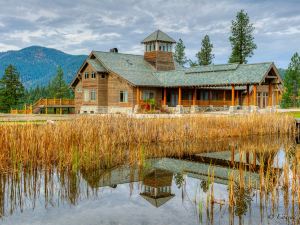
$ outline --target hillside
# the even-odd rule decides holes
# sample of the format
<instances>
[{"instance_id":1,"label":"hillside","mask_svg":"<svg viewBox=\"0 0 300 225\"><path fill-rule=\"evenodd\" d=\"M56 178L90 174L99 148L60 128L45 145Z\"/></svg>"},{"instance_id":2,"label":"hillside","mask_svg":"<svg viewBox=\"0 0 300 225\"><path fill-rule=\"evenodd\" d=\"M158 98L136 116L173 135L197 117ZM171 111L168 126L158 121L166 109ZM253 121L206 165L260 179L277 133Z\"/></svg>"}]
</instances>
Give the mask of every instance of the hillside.
<instances>
[{"instance_id":1,"label":"hillside","mask_svg":"<svg viewBox=\"0 0 300 225\"><path fill-rule=\"evenodd\" d=\"M66 81L69 83L87 56L83 55L71 55L55 49L48 48L37 46L33 46L16 51L0 52L0 78L4 73L4 71L8 64L13 64L17 68L20 73L22 81L27 89L38 85L47 85L51 79L56 73L56 70L59 65L63 68L65 76Z\"/></svg>"}]
</instances>

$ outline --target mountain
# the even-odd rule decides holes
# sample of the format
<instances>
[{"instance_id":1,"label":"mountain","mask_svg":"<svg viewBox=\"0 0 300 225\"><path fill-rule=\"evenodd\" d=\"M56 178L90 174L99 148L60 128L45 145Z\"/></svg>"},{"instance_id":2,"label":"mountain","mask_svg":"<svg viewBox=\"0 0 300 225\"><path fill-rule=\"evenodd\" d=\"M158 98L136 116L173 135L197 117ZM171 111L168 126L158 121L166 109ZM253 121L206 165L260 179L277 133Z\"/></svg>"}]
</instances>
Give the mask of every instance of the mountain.
<instances>
[{"instance_id":1,"label":"mountain","mask_svg":"<svg viewBox=\"0 0 300 225\"><path fill-rule=\"evenodd\" d=\"M48 48L37 46L32 46L16 51L0 52L0 77L2 77L5 69L10 63L16 67L20 74L21 79L26 88L34 87L38 85L43 86L48 84L51 79L55 76L56 72L58 66L61 66L64 72L65 79L69 83L73 78L79 68L87 56L85 55L71 55L55 49Z\"/></svg>"}]
</instances>

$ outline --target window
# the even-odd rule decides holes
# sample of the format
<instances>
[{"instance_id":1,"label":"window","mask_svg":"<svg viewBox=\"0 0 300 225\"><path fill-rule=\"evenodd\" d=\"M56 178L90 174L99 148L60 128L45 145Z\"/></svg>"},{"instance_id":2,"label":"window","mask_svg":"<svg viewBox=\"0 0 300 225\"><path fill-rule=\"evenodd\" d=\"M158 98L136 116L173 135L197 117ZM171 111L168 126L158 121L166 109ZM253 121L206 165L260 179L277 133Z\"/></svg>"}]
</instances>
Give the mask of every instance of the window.
<instances>
[{"instance_id":1,"label":"window","mask_svg":"<svg viewBox=\"0 0 300 225\"><path fill-rule=\"evenodd\" d=\"M92 72L91 74L91 78L96 78L96 76L95 72Z\"/></svg>"},{"instance_id":2,"label":"window","mask_svg":"<svg viewBox=\"0 0 300 225\"><path fill-rule=\"evenodd\" d=\"M128 92L126 91L120 91L120 102L128 102Z\"/></svg>"},{"instance_id":3,"label":"window","mask_svg":"<svg viewBox=\"0 0 300 225\"><path fill-rule=\"evenodd\" d=\"M105 74L102 74L101 77L102 78L104 79L105 78Z\"/></svg>"},{"instance_id":4,"label":"window","mask_svg":"<svg viewBox=\"0 0 300 225\"><path fill-rule=\"evenodd\" d=\"M85 79L88 79L89 77L89 73L87 72L85 72Z\"/></svg>"},{"instance_id":5,"label":"window","mask_svg":"<svg viewBox=\"0 0 300 225\"><path fill-rule=\"evenodd\" d=\"M143 93L143 100L145 101L150 99L154 99L154 92L150 90L144 90Z\"/></svg>"},{"instance_id":6,"label":"window","mask_svg":"<svg viewBox=\"0 0 300 225\"><path fill-rule=\"evenodd\" d=\"M93 101L97 100L96 99L96 91L95 90L91 90L90 100Z\"/></svg>"},{"instance_id":7,"label":"window","mask_svg":"<svg viewBox=\"0 0 300 225\"><path fill-rule=\"evenodd\" d=\"M84 90L84 101L89 101L89 90Z\"/></svg>"}]
</instances>

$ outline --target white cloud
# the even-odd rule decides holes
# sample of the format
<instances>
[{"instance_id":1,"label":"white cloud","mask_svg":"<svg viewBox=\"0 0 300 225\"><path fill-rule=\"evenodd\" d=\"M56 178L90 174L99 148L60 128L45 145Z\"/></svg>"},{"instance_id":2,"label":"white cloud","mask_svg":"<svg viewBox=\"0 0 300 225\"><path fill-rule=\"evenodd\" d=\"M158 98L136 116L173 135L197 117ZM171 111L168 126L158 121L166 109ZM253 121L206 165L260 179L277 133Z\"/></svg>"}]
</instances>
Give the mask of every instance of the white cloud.
<instances>
[{"instance_id":1,"label":"white cloud","mask_svg":"<svg viewBox=\"0 0 300 225\"><path fill-rule=\"evenodd\" d=\"M16 45L11 45L3 43L0 43L0 52L3 52L11 50L19 50L19 47L15 46Z\"/></svg>"}]
</instances>

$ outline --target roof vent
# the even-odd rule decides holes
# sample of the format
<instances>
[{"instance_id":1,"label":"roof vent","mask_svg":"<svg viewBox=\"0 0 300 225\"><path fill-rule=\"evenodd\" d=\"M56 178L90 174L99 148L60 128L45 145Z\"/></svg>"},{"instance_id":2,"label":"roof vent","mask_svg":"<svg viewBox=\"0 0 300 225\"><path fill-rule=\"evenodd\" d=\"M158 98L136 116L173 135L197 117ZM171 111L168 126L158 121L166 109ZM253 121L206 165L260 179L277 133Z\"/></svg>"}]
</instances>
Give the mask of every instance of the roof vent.
<instances>
[{"instance_id":1,"label":"roof vent","mask_svg":"<svg viewBox=\"0 0 300 225\"><path fill-rule=\"evenodd\" d=\"M116 48L112 48L111 47L110 52L117 53L118 53L118 49Z\"/></svg>"}]
</instances>

